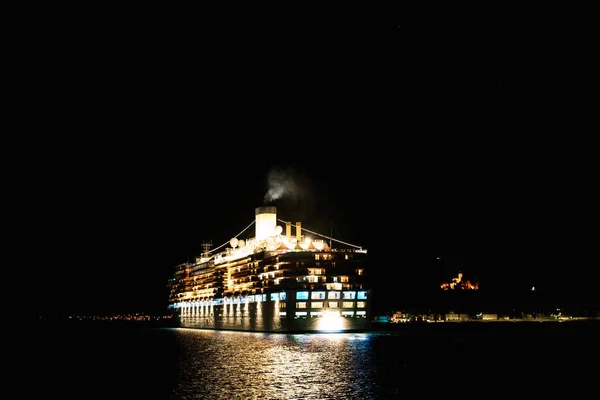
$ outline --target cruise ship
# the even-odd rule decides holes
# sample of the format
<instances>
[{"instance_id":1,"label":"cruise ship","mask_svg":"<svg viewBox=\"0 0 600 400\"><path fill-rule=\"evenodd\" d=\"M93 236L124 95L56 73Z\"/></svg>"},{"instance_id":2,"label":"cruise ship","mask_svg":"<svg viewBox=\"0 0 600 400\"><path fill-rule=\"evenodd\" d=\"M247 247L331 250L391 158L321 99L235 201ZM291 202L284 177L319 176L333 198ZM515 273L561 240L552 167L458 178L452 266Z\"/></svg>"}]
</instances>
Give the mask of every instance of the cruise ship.
<instances>
[{"instance_id":1,"label":"cruise ship","mask_svg":"<svg viewBox=\"0 0 600 400\"><path fill-rule=\"evenodd\" d=\"M215 249L205 246L201 255L193 261L177 265L173 276L169 282L169 308L174 314L178 326L188 328L264 332L344 332L363 331L370 328L371 316L371 290L368 282L367 249L304 229L301 222L294 223L278 219L276 206L262 206L255 209L254 219L240 234ZM254 234L243 236L254 224Z\"/></svg>"}]
</instances>

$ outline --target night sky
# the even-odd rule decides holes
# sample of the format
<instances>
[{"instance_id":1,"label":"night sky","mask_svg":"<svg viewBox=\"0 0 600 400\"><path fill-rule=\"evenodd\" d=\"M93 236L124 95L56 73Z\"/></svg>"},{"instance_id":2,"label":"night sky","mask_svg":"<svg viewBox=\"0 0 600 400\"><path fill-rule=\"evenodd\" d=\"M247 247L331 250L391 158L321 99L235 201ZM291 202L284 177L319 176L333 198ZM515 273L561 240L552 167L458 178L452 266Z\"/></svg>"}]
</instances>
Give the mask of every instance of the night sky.
<instances>
[{"instance_id":1,"label":"night sky","mask_svg":"<svg viewBox=\"0 0 600 400\"><path fill-rule=\"evenodd\" d=\"M254 220L254 208L263 205L274 178L292 185L297 190L276 202L280 217L368 249L373 260L378 304L384 310L429 305L440 284L462 271L466 278L477 280L490 303L516 302L534 285L546 302L598 304L598 194L598 139L579 135L588 131L584 122L589 107L578 99L587 73L585 56L570 39L581 32L544 31L544 24L529 26L494 19L448 21L443 18L405 15L388 20L354 23L338 18L251 23L240 19L206 17L201 24L189 17L153 13L119 18L82 20L30 38L35 58L27 66L31 76L23 90L25 101L40 112L24 115L15 146L19 173L14 175L19 223L13 232L22 244L20 266L32 271L34 314L139 312L160 313L166 308L166 285L176 265L198 256L206 239L220 246Z\"/></svg>"}]
</instances>

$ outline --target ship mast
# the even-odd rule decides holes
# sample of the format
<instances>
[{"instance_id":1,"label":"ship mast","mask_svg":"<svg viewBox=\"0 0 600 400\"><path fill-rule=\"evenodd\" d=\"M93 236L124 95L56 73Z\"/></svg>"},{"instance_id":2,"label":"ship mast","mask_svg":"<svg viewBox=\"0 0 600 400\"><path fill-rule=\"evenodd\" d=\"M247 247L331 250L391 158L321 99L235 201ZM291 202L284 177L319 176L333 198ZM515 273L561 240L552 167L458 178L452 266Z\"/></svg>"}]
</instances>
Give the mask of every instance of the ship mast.
<instances>
[{"instance_id":1,"label":"ship mast","mask_svg":"<svg viewBox=\"0 0 600 400\"><path fill-rule=\"evenodd\" d=\"M209 252L212 246L212 240L208 240L210 241L203 241L202 246L202 257L209 257Z\"/></svg>"}]
</instances>

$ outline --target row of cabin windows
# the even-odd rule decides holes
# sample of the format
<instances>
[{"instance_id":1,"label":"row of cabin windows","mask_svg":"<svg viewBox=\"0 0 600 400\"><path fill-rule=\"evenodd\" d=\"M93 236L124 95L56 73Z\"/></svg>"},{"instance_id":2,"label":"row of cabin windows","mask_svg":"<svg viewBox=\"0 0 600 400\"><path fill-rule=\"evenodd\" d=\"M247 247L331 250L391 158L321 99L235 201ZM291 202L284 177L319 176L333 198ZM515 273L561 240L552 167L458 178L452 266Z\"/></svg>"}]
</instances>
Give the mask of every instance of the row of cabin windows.
<instances>
[{"instance_id":1,"label":"row of cabin windows","mask_svg":"<svg viewBox=\"0 0 600 400\"><path fill-rule=\"evenodd\" d=\"M309 313L305 311L298 311L294 314L297 319L298 317L305 318L309 315ZM355 311L342 311L341 314L342 317L355 317ZM323 316L323 312L319 311L310 312L310 317L319 317ZM356 311L356 316L360 318L366 318L366 313L368 312L364 311ZM287 312L280 312L280 316L283 317L287 316Z\"/></svg>"},{"instance_id":2,"label":"row of cabin windows","mask_svg":"<svg viewBox=\"0 0 600 400\"><path fill-rule=\"evenodd\" d=\"M367 300L367 291L311 291L310 294L310 300L323 300L327 299L332 300L340 299L347 300L352 300L356 299L361 300ZM309 291L301 291L296 293L296 300L309 300Z\"/></svg>"},{"instance_id":3,"label":"row of cabin windows","mask_svg":"<svg viewBox=\"0 0 600 400\"><path fill-rule=\"evenodd\" d=\"M328 308L340 308L340 302L335 301L323 302L318 302L296 302L296 308L300 309L311 308L315 309L318 308L324 308L325 306ZM341 304L341 308L366 308L366 301L357 301L356 303L352 301L342 301ZM278 308L286 308L286 303L280 303Z\"/></svg>"}]
</instances>

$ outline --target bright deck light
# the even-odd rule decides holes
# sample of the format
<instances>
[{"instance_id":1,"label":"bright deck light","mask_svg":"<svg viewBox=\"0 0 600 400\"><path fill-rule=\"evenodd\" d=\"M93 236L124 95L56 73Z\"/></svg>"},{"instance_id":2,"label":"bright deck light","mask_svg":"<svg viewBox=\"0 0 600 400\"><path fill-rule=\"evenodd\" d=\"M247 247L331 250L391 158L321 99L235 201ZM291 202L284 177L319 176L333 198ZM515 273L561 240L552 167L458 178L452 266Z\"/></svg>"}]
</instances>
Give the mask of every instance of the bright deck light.
<instances>
[{"instance_id":1,"label":"bright deck light","mask_svg":"<svg viewBox=\"0 0 600 400\"><path fill-rule=\"evenodd\" d=\"M318 326L318 330L325 331L335 331L344 329L345 322L344 318L340 316L339 312L333 311L326 311L323 316L319 318Z\"/></svg>"}]
</instances>

